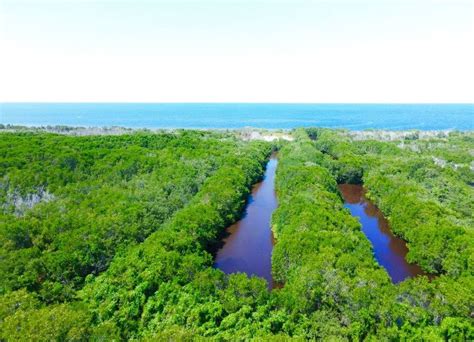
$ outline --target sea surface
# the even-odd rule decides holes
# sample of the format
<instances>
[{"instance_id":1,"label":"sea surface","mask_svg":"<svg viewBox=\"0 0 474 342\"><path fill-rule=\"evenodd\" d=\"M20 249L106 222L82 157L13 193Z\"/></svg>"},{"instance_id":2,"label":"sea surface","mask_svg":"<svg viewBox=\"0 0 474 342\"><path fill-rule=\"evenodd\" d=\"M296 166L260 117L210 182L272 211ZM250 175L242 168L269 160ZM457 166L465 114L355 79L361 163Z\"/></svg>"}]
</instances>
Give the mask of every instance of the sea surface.
<instances>
[{"instance_id":1,"label":"sea surface","mask_svg":"<svg viewBox=\"0 0 474 342\"><path fill-rule=\"evenodd\" d=\"M353 130L371 129L384 129L403 130L407 129L430 130L452 129L463 130L474 130L474 104L282 104L208 103L36 103L0 103L0 123L30 126L61 125L78 126L120 126L134 128L235 128L251 127L273 129L290 129L296 127L316 126L334 128L345 128Z\"/></svg>"}]
</instances>

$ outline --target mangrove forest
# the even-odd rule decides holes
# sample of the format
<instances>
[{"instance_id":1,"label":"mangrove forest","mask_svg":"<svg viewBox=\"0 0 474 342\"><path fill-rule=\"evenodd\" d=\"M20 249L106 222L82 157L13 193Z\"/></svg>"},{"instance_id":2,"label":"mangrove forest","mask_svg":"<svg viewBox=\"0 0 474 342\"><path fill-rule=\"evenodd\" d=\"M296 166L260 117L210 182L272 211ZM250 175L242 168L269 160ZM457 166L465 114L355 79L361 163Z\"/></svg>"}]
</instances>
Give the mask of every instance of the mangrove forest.
<instances>
[{"instance_id":1,"label":"mangrove forest","mask_svg":"<svg viewBox=\"0 0 474 342\"><path fill-rule=\"evenodd\" d=\"M423 132L359 131L315 128L247 135L231 130L126 130L117 134L74 135L74 129L53 133L39 129L1 128L0 135L0 341L189 341L202 340L229 341L266 340L383 341L474 341L474 133L454 131Z\"/></svg>"}]
</instances>

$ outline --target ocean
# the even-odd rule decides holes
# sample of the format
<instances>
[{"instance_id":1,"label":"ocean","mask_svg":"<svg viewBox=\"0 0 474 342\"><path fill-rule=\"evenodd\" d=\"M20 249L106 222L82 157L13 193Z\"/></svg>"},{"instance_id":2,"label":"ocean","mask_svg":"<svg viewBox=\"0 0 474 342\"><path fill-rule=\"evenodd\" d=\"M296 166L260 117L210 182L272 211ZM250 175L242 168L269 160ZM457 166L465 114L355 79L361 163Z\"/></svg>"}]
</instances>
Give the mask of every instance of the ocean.
<instances>
[{"instance_id":1,"label":"ocean","mask_svg":"<svg viewBox=\"0 0 474 342\"><path fill-rule=\"evenodd\" d=\"M75 126L120 126L134 128L194 128L207 129L211 128L228 129L250 127L272 129L287 129L312 126L335 128L344 128L352 130L381 129L404 130L408 129L429 130L443 130L447 129L474 130L474 104L291 104L237 103L0 103L0 123L30 126L62 125Z\"/></svg>"}]
</instances>

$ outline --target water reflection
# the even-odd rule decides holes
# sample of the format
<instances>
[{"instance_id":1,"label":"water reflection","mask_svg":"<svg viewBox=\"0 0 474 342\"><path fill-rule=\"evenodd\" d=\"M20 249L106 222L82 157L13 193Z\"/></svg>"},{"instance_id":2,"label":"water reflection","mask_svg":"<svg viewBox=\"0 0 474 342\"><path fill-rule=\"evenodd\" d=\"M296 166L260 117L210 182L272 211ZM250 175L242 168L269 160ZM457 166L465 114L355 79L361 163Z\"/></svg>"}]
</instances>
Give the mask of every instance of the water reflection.
<instances>
[{"instance_id":1,"label":"water reflection","mask_svg":"<svg viewBox=\"0 0 474 342\"><path fill-rule=\"evenodd\" d=\"M405 241L397 237L392 233L388 222L384 217L381 211L371 202L364 196L365 190L361 185L345 184L338 185L345 202L345 207L349 209L352 215L359 218L362 226L362 230L372 244L375 257L379 264L385 268L395 284L409 277L426 274L418 265L408 263L405 258L408 251Z\"/></svg>"},{"instance_id":2,"label":"water reflection","mask_svg":"<svg viewBox=\"0 0 474 342\"><path fill-rule=\"evenodd\" d=\"M225 272L226 274L239 272L243 272L249 275L255 275L266 279L271 289L274 285L271 273L271 256L274 243L273 235L271 229L271 216L277 205L277 201L274 186L274 181L277 164L277 155L273 153L267 165L263 180L254 186L248 200L244 215L239 221L227 228L229 235L225 238L223 247L217 251L215 262L214 266Z\"/></svg>"}]
</instances>

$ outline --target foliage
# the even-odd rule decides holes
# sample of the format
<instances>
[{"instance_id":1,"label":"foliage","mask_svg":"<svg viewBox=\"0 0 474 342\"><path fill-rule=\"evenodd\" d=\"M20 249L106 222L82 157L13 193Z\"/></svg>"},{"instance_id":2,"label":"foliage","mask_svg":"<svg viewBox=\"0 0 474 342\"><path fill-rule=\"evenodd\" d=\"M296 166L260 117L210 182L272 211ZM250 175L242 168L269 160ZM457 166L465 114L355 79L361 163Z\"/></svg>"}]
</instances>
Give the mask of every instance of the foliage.
<instances>
[{"instance_id":1,"label":"foliage","mask_svg":"<svg viewBox=\"0 0 474 342\"><path fill-rule=\"evenodd\" d=\"M145 132L115 136L70 137L43 133L2 133L0 141L0 287L0 340L101 340L269 340L474 340L472 316L474 299L473 258L473 201L470 171L472 140L470 133L455 133L426 140L415 134L401 141L357 140L349 132L313 128L293 131L294 142L279 143L279 161L275 183L279 205L272 216L272 228L276 239L272 259L273 278L282 286L269 292L265 280L240 274L227 275L213 267L212 251L225 228L239 218L252 185L260 179L272 145L262 142L242 142L231 133L182 131L154 134ZM337 185L343 182L362 183L389 220L393 231L408 241L409 260L438 275L433 279L417 277L395 285L374 259L370 243L361 231L359 222L344 207Z\"/></svg>"}]
</instances>

